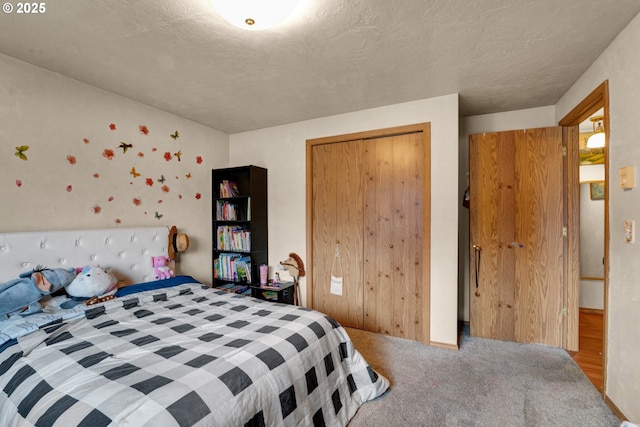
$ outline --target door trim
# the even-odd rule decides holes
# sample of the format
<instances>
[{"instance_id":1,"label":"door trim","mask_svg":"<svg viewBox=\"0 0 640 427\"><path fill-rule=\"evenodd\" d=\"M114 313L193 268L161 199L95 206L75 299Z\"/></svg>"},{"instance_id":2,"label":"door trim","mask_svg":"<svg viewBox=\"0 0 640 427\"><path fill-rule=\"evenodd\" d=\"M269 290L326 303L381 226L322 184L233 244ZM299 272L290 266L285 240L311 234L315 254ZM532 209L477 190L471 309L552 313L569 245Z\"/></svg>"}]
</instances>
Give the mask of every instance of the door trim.
<instances>
[{"instance_id":1,"label":"door trim","mask_svg":"<svg viewBox=\"0 0 640 427\"><path fill-rule=\"evenodd\" d=\"M604 284L603 349L603 395L606 396L607 350L607 316L608 306L610 253L609 192L610 185L609 162L609 147L610 129L609 106L609 93L608 80L605 80L558 122L559 126L576 126L589 117L599 109L603 108L605 135L605 161L604 165L605 173L604 228ZM566 328L565 334L566 338L565 346L566 350L578 350L579 284L569 283L568 293L570 305L567 310L572 315L565 324ZM574 208L567 213L569 221L579 220L579 205L574 202ZM580 185L569 174L568 178L568 187ZM579 250L571 253L579 255ZM570 265L574 265L574 260L570 260ZM579 147L571 147L577 151ZM570 240L577 239L575 235Z\"/></svg>"},{"instance_id":2,"label":"door trim","mask_svg":"<svg viewBox=\"0 0 640 427\"><path fill-rule=\"evenodd\" d=\"M306 140L306 256L308 260L313 260L313 165L312 150L315 145L338 143L362 139L367 139L411 133L422 132L424 144L423 197L423 242L422 246L423 256L423 304L422 309L423 327L421 341L430 345L430 306L431 302L430 293L430 260L431 236L430 232L431 222L431 167L430 146L431 136L430 132L431 122L421 123L380 129L340 135L310 139ZM309 263L306 267L306 306L313 309L313 263Z\"/></svg>"}]
</instances>

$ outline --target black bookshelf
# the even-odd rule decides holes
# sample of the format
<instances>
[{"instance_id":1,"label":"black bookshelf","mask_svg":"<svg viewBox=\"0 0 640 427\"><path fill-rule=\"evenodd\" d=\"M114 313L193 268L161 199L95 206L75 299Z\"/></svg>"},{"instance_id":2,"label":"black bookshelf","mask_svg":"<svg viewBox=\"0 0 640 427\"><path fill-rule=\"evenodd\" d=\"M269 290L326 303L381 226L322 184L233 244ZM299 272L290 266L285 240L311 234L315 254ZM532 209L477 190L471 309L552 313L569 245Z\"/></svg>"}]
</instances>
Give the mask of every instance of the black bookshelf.
<instances>
[{"instance_id":1,"label":"black bookshelf","mask_svg":"<svg viewBox=\"0 0 640 427\"><path fill-rule=\"evenodd\" d=\"M259 265L268 263L267 181L267 169L251 165L246 166L218 169L212 171L213 252L212 256L213 268L213 287L226 289L231 292L250 294L250 284L259 284ZM250 262L249 275L244 274L242 262Z\"/></svg>"}]
</instances>

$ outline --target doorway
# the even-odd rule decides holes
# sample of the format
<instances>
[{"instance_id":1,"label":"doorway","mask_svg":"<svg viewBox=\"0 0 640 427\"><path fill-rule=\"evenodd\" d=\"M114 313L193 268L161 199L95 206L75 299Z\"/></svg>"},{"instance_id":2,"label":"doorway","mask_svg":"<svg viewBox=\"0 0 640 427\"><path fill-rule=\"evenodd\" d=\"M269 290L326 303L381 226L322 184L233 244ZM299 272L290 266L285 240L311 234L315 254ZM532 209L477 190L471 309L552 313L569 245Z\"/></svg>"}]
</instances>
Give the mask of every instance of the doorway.
<instances>
[{"instance_id":1,"label":"doorway","mask_svg":"<svg viewBox=\"0 0 640 427\"><path fill-rule=\"evenodd\" d=\"M602 152L604 157L602 162L596 161L594 165L601 165L602 171L593 175L594 167L580 177L580 172L569 177L570 181L569 188L583 187L578 196L578 201L571 202L570 216L579 221L582 239L589 239L589 232L583 228L589 227L589 218L580 217L594 214L588 211L602 209L603 245L602 267L597 266L599 255L590 258L584 251L588 251L588 242L579 242L579 254L574 261L574 267L577 262L580 279L576 285L568 290L568 298L579 302L580 309L576 318L575 314L568 320L578 323L578 336L568 338L577 341L577 346L566 346L578 350L568 352L597 388L604 394L606 382L606 352L607 346L606 331L609 259L609 219L608 215L609 191L609 161L608 157L610 128L609 123L608 81L605 81L559 122L559 126L579 126L591 122L590 118L601 117L605 142ZM579 160L575 168L580 169L588 162ZM603 286L598 290L600 276ZM592 217L590 221L602 221ZM603 300L597 301L598 295ZM600 202L605 206L597 206ZM582 134L580 140L584 143Z\"/></svg>"}]
</instances>

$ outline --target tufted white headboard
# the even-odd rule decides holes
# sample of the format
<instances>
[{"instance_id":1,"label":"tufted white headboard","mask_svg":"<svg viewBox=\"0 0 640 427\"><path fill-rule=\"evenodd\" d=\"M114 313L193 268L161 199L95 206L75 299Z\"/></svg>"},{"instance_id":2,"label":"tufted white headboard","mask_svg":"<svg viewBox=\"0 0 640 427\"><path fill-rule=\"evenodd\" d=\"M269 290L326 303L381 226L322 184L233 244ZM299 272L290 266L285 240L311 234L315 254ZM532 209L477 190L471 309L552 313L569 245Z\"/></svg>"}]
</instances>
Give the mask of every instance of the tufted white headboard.
<instances>
[{"instance_id":1,"label":"tufted white headboard","mask_svg":"<svg viewBox=\"0 0 640 427\"><path fill-rule=\"evenodd\" d=\"M32 269L39 264L51 268L73 268L88 265L99 265L104 268L108 268L120 279L130 283L137 283L153 280L154 269L151 264L151 256L167 255L169 229L165 227L151 227L147 228L130 228L58 231L44 231L0 233L0 284L17 277L21 273Z\"/></svg>"}]
</instances>

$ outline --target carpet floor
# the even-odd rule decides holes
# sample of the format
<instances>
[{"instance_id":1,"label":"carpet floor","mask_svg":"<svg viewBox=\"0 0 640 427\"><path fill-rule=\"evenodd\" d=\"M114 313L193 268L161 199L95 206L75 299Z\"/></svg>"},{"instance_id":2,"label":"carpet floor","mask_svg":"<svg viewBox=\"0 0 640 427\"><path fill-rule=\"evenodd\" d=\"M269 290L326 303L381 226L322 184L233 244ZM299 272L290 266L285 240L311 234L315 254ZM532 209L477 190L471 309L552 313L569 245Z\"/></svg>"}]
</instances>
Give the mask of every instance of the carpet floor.
<instances>
[{"instance_id":1,"label":"carpet floor","mask_svg":"<svg viewBox=\"0 0 640 427\"><path fill-rule=\"evenodd\" d=\"M476 338L463 333L459 351L441 349L408 340L347 328L355 346L374 369L391 381L391 388L381 397L362 406L348 427L431 426L542 426L618 427L620 422L606 405L598 391L567 353L563 349L531 344L523 344Z\"/></svg>"}]
</instances>

